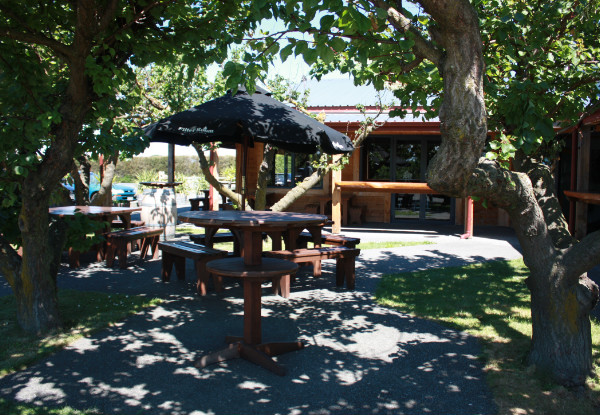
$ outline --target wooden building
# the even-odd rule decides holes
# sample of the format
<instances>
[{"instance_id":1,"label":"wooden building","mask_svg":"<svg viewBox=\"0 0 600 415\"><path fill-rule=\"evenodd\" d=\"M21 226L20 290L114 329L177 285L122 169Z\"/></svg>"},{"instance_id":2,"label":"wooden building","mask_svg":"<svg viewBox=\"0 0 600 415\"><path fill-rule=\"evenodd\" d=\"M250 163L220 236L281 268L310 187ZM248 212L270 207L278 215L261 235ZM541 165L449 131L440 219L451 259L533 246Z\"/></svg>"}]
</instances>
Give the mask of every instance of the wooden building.
<instances>
[{"instance_id":1,"label":"wooden building","mask_svg":"<svg viewBox=\"0 0 600 415\"><path fill-rule=\"evenodd\" d=\"M577 124L559 132L556 138L564 140L565 144L556 169L556 186L562 209L568 219L571 232L579 239L589 233L600 229L600 108L588 114L584 115Z\"/></svg>"},{"instance_id":2,"label":"wooden building","mask_svg":"<svg viewBox=\"0 0 600 415\"><path fill-rule=\"evenodd\" d=\"M372 191L353 188L342 188L342 223L386 223L402 221L437 221L462 225L465 221L465 201L421 190L418 185L426 182L427 166L441 140L438 120L428 121L423 120L420 113L412 114L405 118L391 117L388 110L379 119L382 123L350 157L348 163L341 173L341 181L376 183L404 183L410 190L386 189L382 185ZM349 86L346 80L331 80L318 83L319 94L309 102L308 110L316 114L325 114L325 124L352 137L364 116L354 105L362 102L367 115L373 116L377 111L377 107L368 104L378 99L373 88ZM310 172L306 170L313 155L281 153L276 155L275 169L269 183L267 203L272 205ZM328 174L319 185L310 190L290 208L295 211L319 212L331 215L333 186L332 174ZM475 203L475 225L508 225L508 217L504 211L493 208L486 209L479 203ZM247 171L249 193L252 194L256 186L257 172L262 159L263 147L259 143L249 153ZM341 97L333 91L347 91Z\"/></svg>"},{"instance_id":3,"label":"wooden building","mask_svg":"<svg viewBox=\"0 0 600 415\"><path fill-rule=\"evenodd\" d=\"M318 212L331 215L334 181L353 182L348 186L342 186L342 219L344 224L365 222L381 224L406 221L435 221L453 224L466 224L468 201L448 197L425 191L418 186L427 182L427 166L441 140L438 120L423 120L420 113L412 114L402 119L390 116L388 110L379 120L384 122L352 154L339 179L333 179L329 173L319 185L310 190L290 208L294 211ZM569 200L563 192L573 190L582 193L600 193L600 118L600 109L593 114L585 116L577 125L560 132L556 139L565 139L566 145L555 171L556 187L563 209L578 237L600 228L600 201L585 199L584 195ZM329 80L313 84L311 89L319 92L310 96L308 110L325 117L325 124L352 137L364 117L354 106L359 103L365 106L366 114L372 116L378 111L372 103L380 99L373 88L363 86L355 87L347 80ZM281 153L276 155L276 166L269 184L267 204L275 203L308 174L307 165L313 155ZM492 207L485 208L480 202L474 202L473 225L510 226L509 219L505 211ZM263 147L259 143L249 153L247 170L249 194L253 194L256 184L257 172L262 159ZM377 187L367 191L356 183L380 183ZM405 190L389 189L386 184L393 184Z\"/></svg>"}]
</instances>

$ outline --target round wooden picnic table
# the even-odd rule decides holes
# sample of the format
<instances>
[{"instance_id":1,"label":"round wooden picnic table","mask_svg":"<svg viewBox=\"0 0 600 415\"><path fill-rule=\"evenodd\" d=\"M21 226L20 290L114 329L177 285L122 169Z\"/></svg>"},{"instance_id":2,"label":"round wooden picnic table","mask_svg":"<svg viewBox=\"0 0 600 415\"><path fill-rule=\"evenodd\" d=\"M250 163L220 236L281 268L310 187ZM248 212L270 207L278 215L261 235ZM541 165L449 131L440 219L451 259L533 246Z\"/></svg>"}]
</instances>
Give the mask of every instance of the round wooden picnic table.
<instances>
[{"instance_id":1,"label":"round wooden picnic table","mask_svg":"<svg viewBox=\"0 0 600 415\"><path fill-rule=\"evenodd\" d=\"M253 265L260 264L262 260L262 237L263 231L271 236L273 241L273 250L281 250L281 239L285 234L286 249L295 249L296 240L303 229L308 229L317 245L321 244L321 230L328 218L324 215L290 212L252 211L243 211L234 210L230 211L190 211L179 214L180 221L194 224L206 228L205 238L207 246L212 247L212 238L219 228L227 228L239 238L242 246L242 256L246 265Z\"/></svg>"},{"instance_id":2,"label":"round wooden picnic table","mask_svg":"<svg viewBox=\"0 0 600 415\"><path fill-rule=\"evenodd\" d=\"M205 227L207 244L219 228L227 228L242 235L242 258L228 258L211 261L207 265L207 271L217 275L242 279L244 291L244 337L227 336L226 341L230 345L224 349L199 358L195 363L197 367L202 367L225 360L241 357L251 361L279 375L285 375L285 369L274 361L271 356L301 349L305 346L299 341L262 343L261 314L261 283L268 279L280 279L280 284L289 284L290 275L295 273L299 266L289 261L270 258L262 258L262 232L272 235L287 234L287 248L292 250L299 234L304 228L309 229L319 243L321 239L321 229L328 217L322 215L288 212L254 211L191 211L180 214L180 220ZM281 238L273 238L278 240L281 246Z\"/></svg>"}]
</instances>

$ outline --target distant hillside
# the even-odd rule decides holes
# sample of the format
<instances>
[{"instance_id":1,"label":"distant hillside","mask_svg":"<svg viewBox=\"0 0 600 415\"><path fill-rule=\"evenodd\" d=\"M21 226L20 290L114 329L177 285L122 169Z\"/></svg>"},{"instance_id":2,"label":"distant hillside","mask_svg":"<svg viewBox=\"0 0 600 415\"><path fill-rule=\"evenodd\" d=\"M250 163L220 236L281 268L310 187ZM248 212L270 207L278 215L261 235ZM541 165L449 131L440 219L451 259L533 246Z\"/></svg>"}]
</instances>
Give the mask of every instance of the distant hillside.
<instances>
[{"instance_id":1,"label":"distant hillside","mask_svg":"<svg viewBox=\"0 0 600 415\"><path fill-rule=\"evenodd\" d=\"M138 181L136 177L141 175L143 171L147 177L147 172L156 173L160 171L167 173L167 155L163 156L137 157L126 160L121 160L117 163L116 170L116 182L134 183ZM186 176L202 176L197 156L175 156L175 170L176 174L182 174ZM219 159L218 168L220 172L224 172L229 169L235 170L235 156L221 156ZM92 162L92 171L98 171L98 162Z\"/></svg>"}]
</instances>

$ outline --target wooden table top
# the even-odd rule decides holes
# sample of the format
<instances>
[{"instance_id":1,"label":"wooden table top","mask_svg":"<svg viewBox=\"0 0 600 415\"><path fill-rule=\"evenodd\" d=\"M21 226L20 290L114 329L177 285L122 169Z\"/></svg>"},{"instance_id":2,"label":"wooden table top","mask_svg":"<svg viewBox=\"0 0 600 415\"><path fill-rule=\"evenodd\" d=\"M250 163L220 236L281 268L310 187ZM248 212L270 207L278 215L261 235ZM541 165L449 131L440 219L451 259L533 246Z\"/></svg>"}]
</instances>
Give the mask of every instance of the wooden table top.
<instances>
[{"instance_id":1,"label":"wooden table top","mask_svg":"<svg viewBox=\"0 0 600 415\"><path fill-rule=\"evenodd\" d=\"M103 206L62 206L58 207L49 208L49 214L60 216L72 216L78 213L91 216L100 215L119 215L132 213L136 211L141 211L142 207L121 207L109 206L111 207Z\"/></svg>"},{"instance_id":2,"label":"wooden table top","mask_svg":"<svg viewBox=\"0 0 600 415\"><path fill-rule=\"evenodd\" d=\"M246 211L228 210L226 211L191 211L180 213L177 218L182 221L191 223L202 226L211 226L234 227L244 228L253 227L286 226L303 226L318 225L327 221L327 216L323 215L305 213L289 212L255 211Z\"/></svg>"}]
</instances>

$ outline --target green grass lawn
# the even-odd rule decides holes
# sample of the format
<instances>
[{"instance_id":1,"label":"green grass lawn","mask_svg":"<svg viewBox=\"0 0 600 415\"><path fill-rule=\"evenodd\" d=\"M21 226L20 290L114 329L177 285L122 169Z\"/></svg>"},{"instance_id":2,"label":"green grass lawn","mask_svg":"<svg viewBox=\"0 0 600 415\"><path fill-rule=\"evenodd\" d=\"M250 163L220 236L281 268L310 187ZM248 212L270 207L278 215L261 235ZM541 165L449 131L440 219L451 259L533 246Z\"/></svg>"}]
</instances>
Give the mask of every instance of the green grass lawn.
<instances>
[{"instance_id":1,"label":"green grass lawn","mask_svg":"<svg viewBox=\"0 0 600 415\"><path fill-rule=\"evenodd\" d=\"M453 328L464 331L480 339L488 382L493 392L500 414L597 414L600 401L600 386L598 375L588 382L588 390L575 392L552 384L536 376L534 369L524 364L530 342L531 326L529 293L524 281L528 274L528 270L521 260L498 261L468 266L398 274L384 276L376 292L376 299L378 303L416 316L433 320ZM600 364L600 323L592 320L593 354L596 365Z\"/></svg>"}]
</instances>

